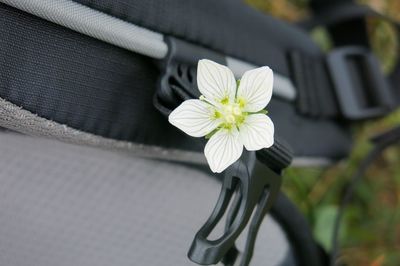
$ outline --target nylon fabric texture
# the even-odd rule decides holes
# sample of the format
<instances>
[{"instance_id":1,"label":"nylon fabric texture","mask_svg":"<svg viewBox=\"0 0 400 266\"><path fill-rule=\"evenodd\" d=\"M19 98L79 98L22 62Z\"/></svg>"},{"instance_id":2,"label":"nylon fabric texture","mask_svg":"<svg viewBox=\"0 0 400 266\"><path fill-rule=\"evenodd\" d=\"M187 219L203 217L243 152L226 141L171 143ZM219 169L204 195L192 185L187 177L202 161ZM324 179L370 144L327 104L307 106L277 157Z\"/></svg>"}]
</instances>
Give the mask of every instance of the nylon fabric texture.
<instances>
[{"instance_id":1,"label":"nylon fabric texture","mask_svg":"<svg viewBox=\"0 0 400 266\"><path fill-rule=\"evenodd\" d=\"M161 265L172 266L196 265L187 260L186 253L196 231L208 216L218 196L220 182L207 174L192 168L160 161L155 161L133 157L125 154L80 146L8 132L0 131L0 237L0 265L17 266L29 266L76 265L117 266L136 265L157 266ZM267 260L272 265L294 265L289 244L283 231L271 218L266 218L262 226L257 241L252 266L264 266ZM239 248L243 247L244 239L240 239Z\"/></svg>"},{"instance_id":2,"label":"nylon fabric texture","mask_svg":"<svg viewBox=\"0 0 400 266\"><path fill-rule=\"evenodd\" d=\"M41 0L37 1L31 0L0 0L2 2L36 15L58 24L62 25L82 33L107 42L112 43L118 46L138 53L156 58L163 58L167 52L167 46L163 41L162 35L143 28L140 28L130 23L79 4L75 2L67 0L59 0L55 1L49 0Z\"/></svg>"},{"instance_id":3,"label":"nylon fabric texture","mask_svg":"<svg viewBox=\"0 0 400 266\"><path fill-rule=\"evenodd\" d=\"M119 140L134 140L138 143L155 145L160 144L172 146L177 133L183 146L194 147L186 144L192 140L172 127L168 127L168 122L153 107L153 96L156 86L158 71L152 61L148 58L108 44L64 28L0 3L0 32L2 36L0 43L0 96L25 109L49 120L59 122L79 130ZM159 134L162 128L163 134Z\"/></svg>"}]
</instances>

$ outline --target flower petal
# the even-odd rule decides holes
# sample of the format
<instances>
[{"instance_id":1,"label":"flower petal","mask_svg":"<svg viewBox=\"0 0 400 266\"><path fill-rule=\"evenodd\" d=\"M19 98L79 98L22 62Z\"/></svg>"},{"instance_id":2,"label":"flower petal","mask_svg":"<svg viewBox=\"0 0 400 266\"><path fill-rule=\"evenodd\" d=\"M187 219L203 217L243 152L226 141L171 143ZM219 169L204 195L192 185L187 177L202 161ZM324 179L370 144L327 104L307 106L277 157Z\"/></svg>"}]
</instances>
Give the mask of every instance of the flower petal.
<instances>
[{"instance_id":1,"label":"flower petal","mask_svg":"<svg viewBox=\"0 0 400 266\"><path fill-rule=\"evenodd\" d=\"M219 102L227 97L233 103L236 91L236 81L232 72L228 67L222 65L206 59L201 59L198 64L197 75L197 82L199 90L209 101L214 102Z\"/></svg>"},{"instance_id":2,"label":"flower petal","mask_svg":"<svg viewBox=\"0 0 400 266\"><path fill-rule=\"evenodd\" d=\"M240 82L237 94L237 99L244 99L244 104L243 110L249 112L257 112L261 110L266 107L270 100L272 96L273 84L273 72L269 67L265 66L245 72Z\"/></svg>"},{"instance_id":3,"label":"flower petal","mask_svg":"<svg viewBox=\"0 0 400 266\"><path fill-rule=\"evenodd\" d=\"M210 104L194 99L184 101L180 106L179 106L169 115L168 119L170 123L186 133L187 134L194 137L201 137L206 135L216 129L220 122L219 120L214 118L214 108Z\"/></svg>"},{"instance_id":4,"label":"flower petal","mask_svg":"<svg viewBox=\"0 0 400 266\"><path fill-rule=\"evenodd\" d=\"M242 142L247 150L252 151L258 150L264 148L268 148L272 146L274 142L274 125L271 119L267 115L263 114L253 114L248 116L247 116L245 120L241 126L240 124L239 131L240 137Z\"/></svg>"},{"instance_id":5,"label":"flower petal","mask_svg":"<svg viewBox=\"0 0 400 266\"><path fill-rule=\"evenodd\" d=\"M240 140L239 133L236 128L230 130L222 129L215 133L206 144L204 151L207 161L213 173L220 173L233 163L240 158L243 150L243 145Z\"/></svg>"}]
</instances>

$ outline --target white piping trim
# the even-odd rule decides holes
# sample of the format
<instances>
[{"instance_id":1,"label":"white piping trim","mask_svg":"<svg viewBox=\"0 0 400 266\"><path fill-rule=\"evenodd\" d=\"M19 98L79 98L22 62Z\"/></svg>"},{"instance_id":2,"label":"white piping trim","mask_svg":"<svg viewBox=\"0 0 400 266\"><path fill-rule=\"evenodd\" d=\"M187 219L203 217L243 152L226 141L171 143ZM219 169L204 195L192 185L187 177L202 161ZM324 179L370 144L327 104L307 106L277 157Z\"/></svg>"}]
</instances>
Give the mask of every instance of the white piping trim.
<instances>
[{"instance_id":1,"label":"white piping trim","mask_svg":"<svg viewBox=\"0 0 400 266\"><path fill-rule=\"evenodd\" d=\"M75 2L68 0L0 0L2 2L9 5L42 18L84 34L126 49L155 58L164 58L168 50L167 44L163 40L163 35L137 26L117 18L95 10Z\"/></svg>"},{"instance_id":2,"label":"white piping trim","mask_svg":"<svg viewBox=\"0 0 400 266\"><path fill-rule=\"evenodd\" d=\"M328 158L318 157L296 157L292 159L291 167L320 167L329 166L333 164L334 164L334 160Z\"/></svg>"},{"instance_id":3,"label":"white piping trim","mask_svg":"<svg viewBox=\"0 0 400 266\"><path fill-rule=\"evenodd\" d=\"M60 25L119 47L154 58L161 59L165 57L168 51L168 47L162 34L143 28L91 8L85 6L70 0L0 0L1 2ZM296 90L289 79L274 72L274 95L285 99L291 101L296 98ZM226 57L228 67L232 69L236 77L241 77L245 71L256 68L256 66L231 57Z\"/></svg>"}]
</instances>

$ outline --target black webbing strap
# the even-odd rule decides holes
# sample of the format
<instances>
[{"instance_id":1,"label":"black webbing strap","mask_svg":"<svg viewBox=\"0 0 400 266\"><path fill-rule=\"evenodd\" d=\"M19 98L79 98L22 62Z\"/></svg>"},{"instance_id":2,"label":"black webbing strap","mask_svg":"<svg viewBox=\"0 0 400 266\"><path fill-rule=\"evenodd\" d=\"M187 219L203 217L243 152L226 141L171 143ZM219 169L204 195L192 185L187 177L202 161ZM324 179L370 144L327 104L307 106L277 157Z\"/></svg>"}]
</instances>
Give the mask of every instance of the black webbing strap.
<instances>
[{"instance_id":1,"label":"black webbing strap","mask_svg":"<svg viewBox=\"0 0 400 266\"><path fill-rule=\"evenodd\" d=\"M350 202L355 188L360 181L368 167L370 166L381 153L384 150L390 146L395 144L399 144L400 140L400 126L397 127L377 136L372 139L372 141L375 145L373 149L369 152L360 164L358 168L354 174L351 178L345 192L340 205L339 211L335 220L334 227L332 242L332 254L330 266L336 265L337 257L338 257L339 241L338 237L342 218L345 209L349 202Z\"/></svg>"},{"instance_id":2,"label":"black webbing strap","mask_svg":"<svg viewBox=\"0 0 400 266\"><path fill-rule=\"evenodd\" d=\"M339 106L336 99L332 82L331 83L329 73L324 57L310 56L297 51L290 51L288 54L288 59L291 73L291 77L297 89L297 98L296 102L297 108L302 114L313 117L334 117L339 115Z\"/></svg>"}]
</instances>

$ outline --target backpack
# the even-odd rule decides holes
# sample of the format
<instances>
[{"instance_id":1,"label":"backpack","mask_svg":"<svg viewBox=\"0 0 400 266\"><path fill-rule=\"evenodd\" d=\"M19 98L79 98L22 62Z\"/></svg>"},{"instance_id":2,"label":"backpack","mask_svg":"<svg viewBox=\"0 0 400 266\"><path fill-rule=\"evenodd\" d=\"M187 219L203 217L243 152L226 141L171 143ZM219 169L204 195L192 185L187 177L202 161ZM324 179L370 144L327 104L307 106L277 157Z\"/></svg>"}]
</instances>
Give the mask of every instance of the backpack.
<instances>
[{"instance_id":1,"label":"backpack","mask_svg":"<svg viewBox=\"0 0 400 266\"><path fill-rule=\"evenodd\" d=\"M386 115L400 103L397 68L389 78L384 77L365 37L364 17L378 14L351 1L311 1L316 15L300 25L292 25L261 13L237 0L204 1L110 0L0 0L0 27L2 34L0 45L0 126L5 129L1 134L2 164L2 211L3 237L4 265L28 265L31 260L41 265L191 265L184 254L189 249L188 257L194 262L207 265L216 263L248 265L252 257L254 265L318 265L327 265L328 259L314 241L306 222L290 201L280 193L281 172L290 165L327 165L346 157L352 146L350 123ZM269 114L275 123L276 141L272 148L254 153L240 162L242 170L253 169L249 178L241 173L239 181L232 182L235 173L213 176L208 173L202 153L204 145L169 125L166 117L182 100L199 97L195 78L197 61L203 57L227 65L238 76L255 66L268 65L275 71L274 96L269 106ZM321 24L326 25L332 34L336 47L326 55L311 39L305 30ZM215 226L226 218L226 225L215 228L222 236L212 240L208 239ZM231 211L224 215L232 198ZM216 190L222 184L220 196ZM268 211L271 215L263 219Z\"/></svg>"}]
</instances>

